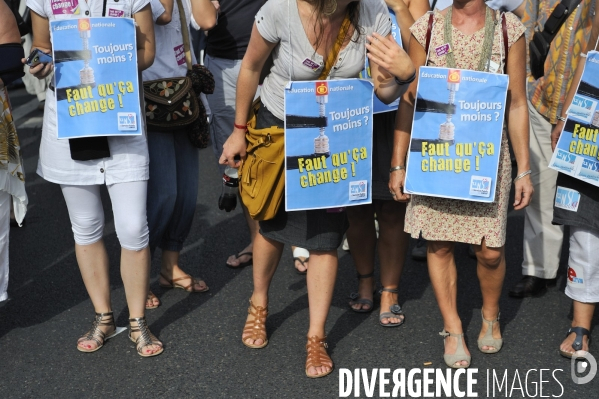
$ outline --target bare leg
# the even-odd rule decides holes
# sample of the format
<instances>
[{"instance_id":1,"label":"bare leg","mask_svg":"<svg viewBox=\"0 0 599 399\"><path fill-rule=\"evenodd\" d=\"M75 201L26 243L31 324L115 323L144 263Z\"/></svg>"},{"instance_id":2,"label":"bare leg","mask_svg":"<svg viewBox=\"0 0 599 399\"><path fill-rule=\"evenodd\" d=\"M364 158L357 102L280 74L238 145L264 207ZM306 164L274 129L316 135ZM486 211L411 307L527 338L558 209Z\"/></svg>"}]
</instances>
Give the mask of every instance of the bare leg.
<instances>
[{"instance_id":1,"label":"bare leg","mask_svg":"<svg viewBox=\"0 0 599 399\"><path fill-rule=\"evenodd\" d=\"M255 251L253 271L253 277L254 289L251 298L252 303L256 306L267 308L268 304L268 293L271 282L281 257L284 246L282 243L268 239L260 234L255 237L254 245ZM250 338L245 338L251 334L245 334L241 337L245 342L255 345L261 345L264 341L261 339L254 340ZM247 320L250 321L255 318L249 314Z\"/></svg>"},{"instance_id":2,"label":"bare leg","mask_svg":"<svg viewBox=\"0 0 599 399\"><path fill-rule=\"evenodd\" d=\"M239 198L239 203L240 203L244 213L250 234L251 241L249 245L247 246L241 251L238 253L245 253L247 252L252 253L255 240L258 234L259 228L259 222L251 218L247 209L243 204ZM234 255L230 255L226 262L229 266L238 267L240 263L246 262L251 259L251 255L244 255L238 258Z\"/></svg>"},{"instance_id":3,"label":"bare leg","mask_svg":"<svg viewBox=\"0 0 599 399\"><path fill-rule=\"evenodd\" d=\"M103 241L103 239L92 244L86 245L81 245L75 244L75 251L78 264L84 283L93 305L96 313L105 313L111 311L109 272L109 261ZM78 342L79 346L88 350L96 348L98 345L94 340L85 340ZM97 327L105 333L112 328L108 326L99 326Z\"/></svg>"},{"instance_id":4,"label":"bare leg","mask_svg":"<svg viewBox=\"0 0 599 399\"><path fill-rule=\"evenodd\" d=\"M369 204L346 208L349 223L349 227L346 234L350 248L358 248L361 250L352 250L351 255L355 265L357 273L361 275L367 275L373 272L374 266L375 251L377 240L374 222L374 206ZM358 293L360 298L373 300L374 281L374 277L358 278ZM351 300L350 305L355 310L367 310L371 307L367 304L356 303Z\"/></svg>"},{"instance_id":5,"label":"bare leg","mask_svg":"<svg viewBox=\"0 0 599 399\"><path fill-rule=\"evenodd\" d=\"M309 305L310 321L310 325L308 333L308 338L316 335L319 337L325 337L325 325L332 299L338 266L337 251L311 251L311 262L313 266L308 269L307 278L307 284ZM310 367L307 372L312 375L318 375L329 371L333 367L332 363L327 364L323 362L323 366L319 367Z\"/></svg>"},{"instance_id":6,"label":"bare leg","mask_svg":"<svg viewBox=\"0 0 599 399\"><path fill-rule=\"evenodd\" d=\"M145 304L149 278L150 264L150 250L148 246L143 249L138 251L130 250L123 248L121 252L121 275L124 285L127 302L129 310L130 318L134 318L143 317L145 313ZM160 350L159 345L149 345L143 348L143 352L146 354L154 353ZM136 339L140 333L131 333L132 338ZM137 327L133 323L131 327Z\"/></svg>"},{"instance_id":7,"label":"bare leg","mask_svg":"<svg viewBox=\"0 0 599 399\"><path fill-rule=\"evenodd\" d=\"M385 288L396 289L399 287L399 283L404 264L409 242L409 235L404 232L405 204L394 201L375 201L375 205L379 227L378 251L379 255L381 271L380 275L381 281L381 285ZM398 301L397 294L384 291L381 294L381 302L380 311L381 313L390 311L390 307ZM386 318L381 321L384 324L391 323L395 324L399 323L404 319L403 315L395 317Z\"/></svg>"},{"instance_id":8,"label":"bare leg","mask_svg":"<svg viewBox=\"0 0 599 399\"><path fill-rule=\"evenodd\" d=\"M595 307L595 303L585 303L574 300L573 303L573 318L571 327L582 327L590 331ZM570 333L560 346L560 350L569 353L575 353L575 350L571 347L576 337L576 333ZM582 350L588 351L588 338L585 334L583 338L583 346Z\"/></svg>"},{"instance_id":9,"label":"bare leg","mask_svg":"<svg viewBox=\"0 0 599 399\"><path fill-rule=\"evenodd\" d=\"M160 275L161 282L166 285L170 283L162 276L164 275L170 280L188 276L179 266L179 257L180 253L178 251L162 250L162 261ZM207 287L206 283L202 280L198 280L196 284L188 289L190 292L197 291L204 291ZM180 285L186 286L192 283L192 280L189 278L176 282Z\"/></svg>"},{"instance_id":10,"label":"bare leg","mask_svg":"<svg viewBox=\"0 0 599 399\"><path fill-rule=\"evenodd\" d=\"M463 334L462 324L457 311L457 273L454 255L454 244L451 242L428 241L427 258L430 279L443 318L445 331L455 334ZM445 354L453 354L457 349L457 338L447 336L445 340ZM469 365L467 361L455 362L465 366ZM464 348L467 355L471 355L464 342Z\"/></svg>"},{"instance_id":11,"label":"bare leg","mask_svg":"<svg viewBox=\"0 0 599 399\"><path fill-rule=\"evenodd\" d=\"M495 320L499 313L499 301L506 270L506 266L504 252L504 247L496 248L488 248L484 239L481 245L474 245L474 249L477 256L477 273L479 280L483 301L482 312L485 319L489 321ZM500 326L498 322L493 325L492 337L497 339L501 338ZM487 331L488 325L483 322L479 336L479 340L483 337ZM496 348L485 345L481 348L488 351Z\"/></svg>"}]
</instances>

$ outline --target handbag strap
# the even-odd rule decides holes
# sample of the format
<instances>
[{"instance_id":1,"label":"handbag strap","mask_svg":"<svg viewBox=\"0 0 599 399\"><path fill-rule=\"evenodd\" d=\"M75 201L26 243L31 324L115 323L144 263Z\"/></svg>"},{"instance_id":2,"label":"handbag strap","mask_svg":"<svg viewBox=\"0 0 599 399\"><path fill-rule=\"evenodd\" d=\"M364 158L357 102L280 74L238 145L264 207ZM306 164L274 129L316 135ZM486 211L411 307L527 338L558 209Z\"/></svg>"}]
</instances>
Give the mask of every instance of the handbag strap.
<instances>
[{"instance_id":1,"label":"handbag strap","mask_svg":"<svg viewBox=\"0 0 599 399\"><path fill-rule=\"evenodd\" d=\"M188 70L192 70L191 52L190 48L189 33L189 29L187 21L185 15L185 10L182 3L182 0L176 0L179 12L181 25L181 29L183 40L185 58Z\"/></svg>"},{"instance_id":2,"label":"handbag strap","mask_svg":"<svg viewBox=\"0 0 599 399\"><path fill-rule=\"evenodd\" d=\"M432 33L434 18L434 11L431 11L429 17L425 42L425 52L428 58L428 56Z\"/></svg>"},{"instance_id":3,"label":"handbag strap","mask_svg":"<svg viewBox=\"0 0 599 399\"><path fill-rule=\"evenodd\" d=\"M501 20L502 26L503 39L504 49L504 73L508 73L507 72L508 55L509 51L508 34L505 13L502 13L501 16L502 22Z\"/></svg>"},{"instance_id":4,"label":"handbag strap","mask_svg":"<svg viewBox=\"0 0 599 399\"><path fill-rule=\"evenodd\" d=\"M335 43L333 49L329 53L327 58L325 62L325 65L318 79L319 80L323 80L327 78L339 54L342 45L346 38L351 22L349 16L347 12L342 23Z\"/></svg>"}]
</instances>

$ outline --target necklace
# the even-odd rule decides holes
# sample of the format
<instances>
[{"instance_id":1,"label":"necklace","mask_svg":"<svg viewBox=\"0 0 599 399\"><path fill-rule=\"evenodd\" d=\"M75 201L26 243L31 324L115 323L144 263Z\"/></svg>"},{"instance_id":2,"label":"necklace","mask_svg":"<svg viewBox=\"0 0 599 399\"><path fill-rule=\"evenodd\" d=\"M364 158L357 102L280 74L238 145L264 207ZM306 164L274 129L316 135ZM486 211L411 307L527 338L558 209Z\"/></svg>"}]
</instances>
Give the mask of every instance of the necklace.
<instances>
[{"instance_id":1,"label":"necklace","mask_svg":"<svg viewBox=\"0 0 599 399\"><path fill-rule=\"evenodd\" d=\"M483 40L481 53L477 69L479 71L488 71L489 62L491 57L495 27L495 23L492 10L488 7L486 7L484 33L484 40ZM452 38L452 12L453 6L448 8L448 9L444 22L444 39L446 43L449 43L451 49L454 49ZM446 54L447 67L451 68L456 68L454 53L452 50L451 52Z\"/></svg>"}]
</instances>

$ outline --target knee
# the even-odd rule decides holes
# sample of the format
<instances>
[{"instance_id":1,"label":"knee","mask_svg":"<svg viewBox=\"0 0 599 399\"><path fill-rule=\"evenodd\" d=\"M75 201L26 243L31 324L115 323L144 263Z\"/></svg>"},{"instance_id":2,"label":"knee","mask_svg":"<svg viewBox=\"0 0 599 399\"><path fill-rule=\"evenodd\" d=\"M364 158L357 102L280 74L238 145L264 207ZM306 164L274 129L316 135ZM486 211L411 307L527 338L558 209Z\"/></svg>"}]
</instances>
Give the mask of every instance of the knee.
<instances>
[{"instance_id":1,"label":"knee","mask_svg":"<svg viewBox=\"0 0 599 399\"><path fill-rule=\"evenodd\" d=\"M75 243L79 245L90 245L95 243L102 239L103 234L104 222L102 215L89 215L85 216L71 216L72 231L73 231Z\"/></svg>"},{"instance_id":2,"label":"knee","mask_svg":"<svg viewBox=\"0 0 599 399\"><path fill-rule=\"evenodd\" d=\"M451 243L436 241L427 241L427 251L430 256L437 258L447 258L453 256L454 247Z\"/></svg>"},{"instance_id":3,"label":"knee","mask_svg":"<svg viewBox=\"0 0 599 399\"><path fill-rule=\"evenodd\" d=\"M483 248L476 253L478 262L479 264L488 269L497 269L501 265L503 257L503 253L501 250L489 248Z\"/></svg>"},{"instance_id":4,"label":"knee","mask_svg":"<svg viewBox=\"0 0 599 399\"><path fill-rule=\"evenodd\" d=\"M137 251L143 249L149 245L149 231L147 221L145 217L143 218L140 217L135 220L130 219L126 221L115 221L115 228L121 247L128 250Z\"/></svg>"}]
</instances>

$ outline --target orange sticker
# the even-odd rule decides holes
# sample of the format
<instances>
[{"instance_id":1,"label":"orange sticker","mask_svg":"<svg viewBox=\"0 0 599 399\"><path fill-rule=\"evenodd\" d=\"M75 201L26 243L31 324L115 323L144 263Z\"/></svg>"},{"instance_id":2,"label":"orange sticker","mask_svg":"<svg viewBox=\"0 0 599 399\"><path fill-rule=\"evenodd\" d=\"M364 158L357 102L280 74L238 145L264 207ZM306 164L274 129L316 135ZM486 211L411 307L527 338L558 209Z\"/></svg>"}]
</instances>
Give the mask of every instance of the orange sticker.
<instances>
[{"instance_id":1,"label":"orange sticker","mask_svg":"<svg viewBox=\"0 0 599 399\"><path fill-rule=\"evenodd\" d=\"M90 27L89 19L79 19L78 22L78 30L81 31L86 31L90 30L91 26Z\"/></svg>"},{"instance_id":2,"label":"orange sticker","mask_svg":"<svg viewBox=\"0 0 599 399\"><path fill-rule=\"evenodd\" d=\"M452 70L450 69L448 73L448 77L447 81L450 83L460 83L461 79L460 72L460 70Z\"/></svg>"},{"instance_id":3,"label":"orange sticker","mask_svg":"<svg viewBox=\"0 0 599 399\"><path fill-rule=\"evenodd\" d=\"M316 85L315 89L316 93L317 96L321 96L328 95L328 83L326 82L317 82Z\"/></svg>"}]
</instances>

